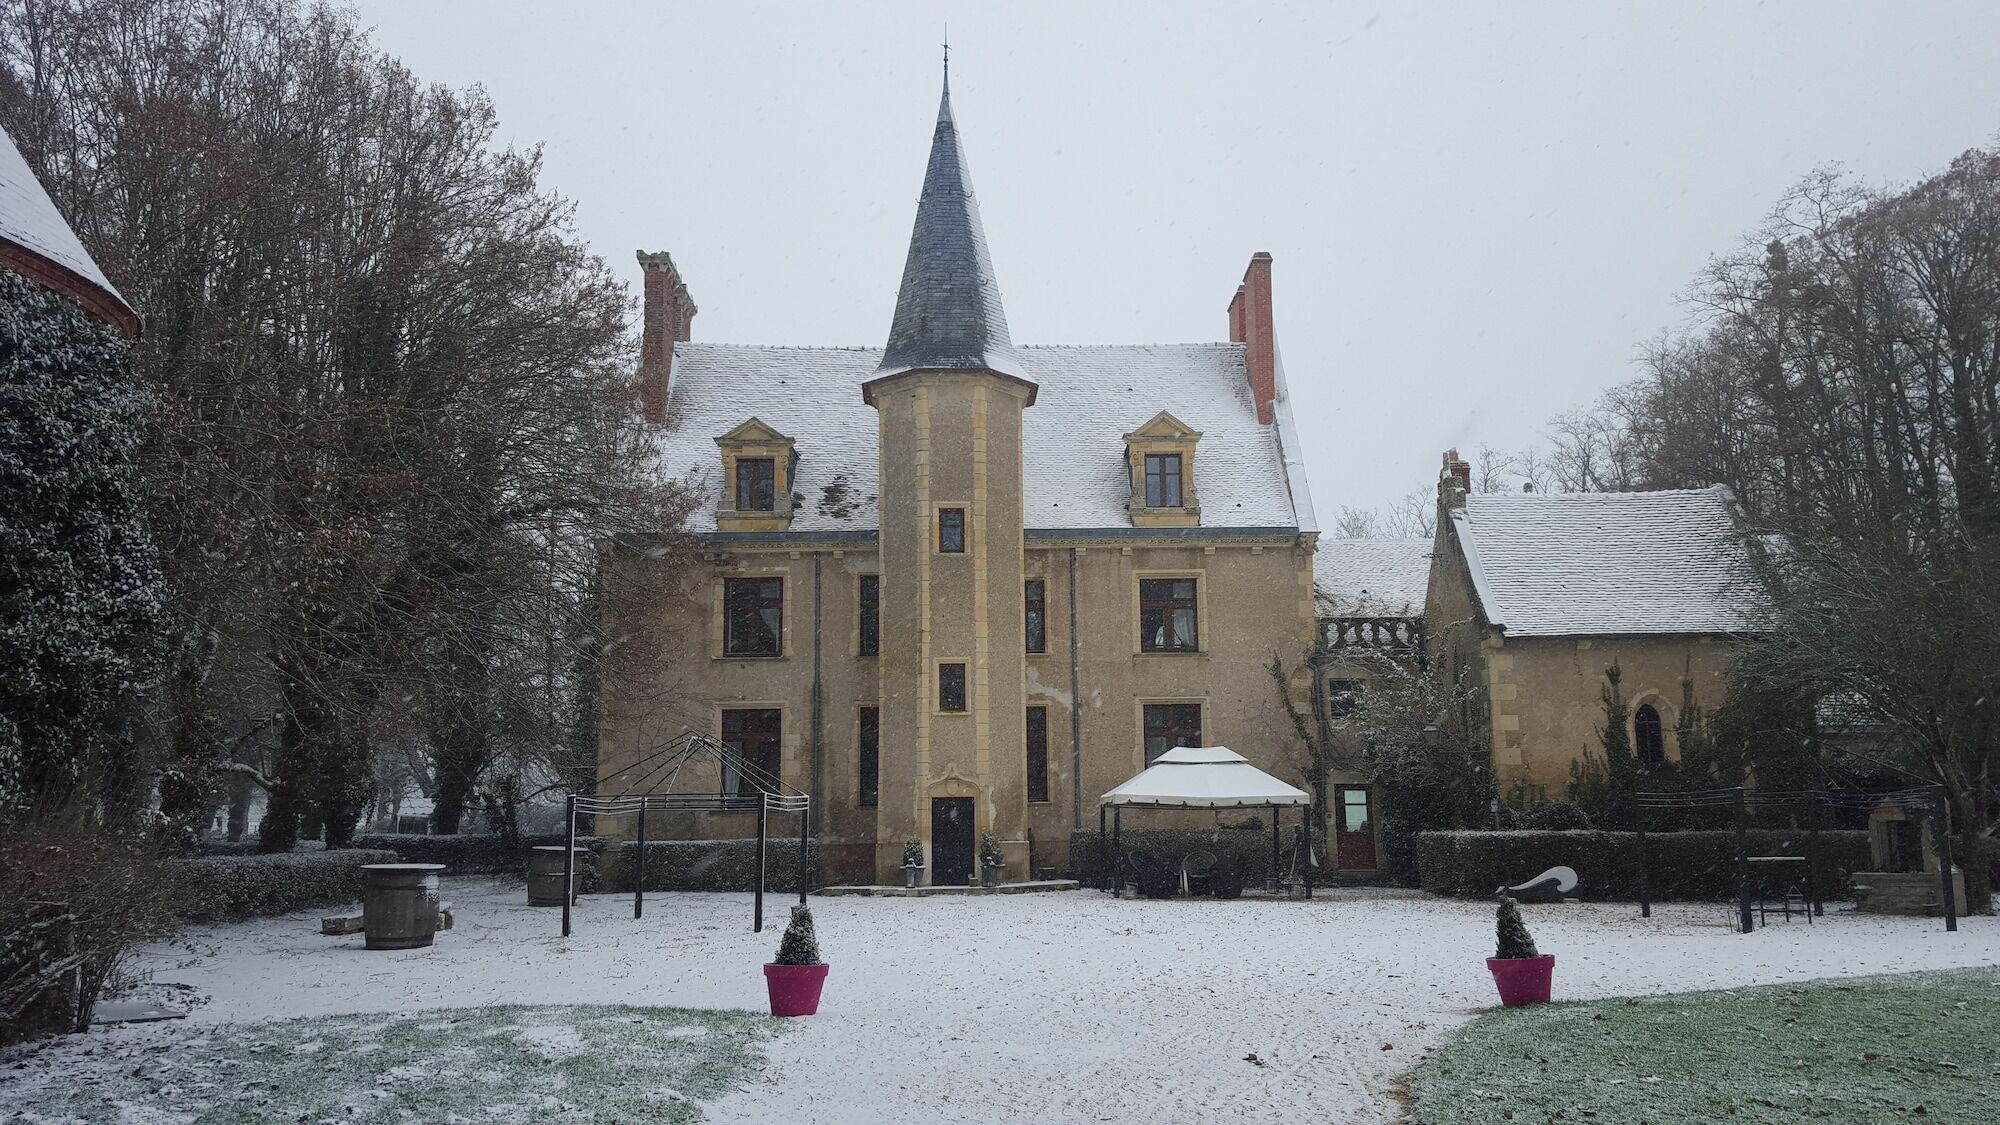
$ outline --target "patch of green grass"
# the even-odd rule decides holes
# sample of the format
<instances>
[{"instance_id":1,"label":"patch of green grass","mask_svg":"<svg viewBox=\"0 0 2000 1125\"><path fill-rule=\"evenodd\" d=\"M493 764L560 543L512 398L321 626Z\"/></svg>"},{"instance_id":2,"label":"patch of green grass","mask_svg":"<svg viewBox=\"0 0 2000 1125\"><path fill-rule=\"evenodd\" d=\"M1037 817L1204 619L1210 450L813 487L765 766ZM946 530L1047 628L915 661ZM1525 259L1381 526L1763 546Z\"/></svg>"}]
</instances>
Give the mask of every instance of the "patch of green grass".
<instances>
[{"instance_id":1,"label":"patch of green grass","mask_svg":"<svg viewBox=\"0 0 2000 1125\"><path fill-rule=\"evenodd\" d=\"M737 1087L762 1067L764 1042L780 1032L782 1021L747 1013L616 1006L500 1006L391 1015L354 1015L203 1028L189 1026L130 1049L86 1048L81 1041L45 1052L36 1062L56 1069L25 1102L10 1106L26 1122L133 1122L184 1125L282 1121L371 1125L390 1123L695 1122L702 1116L697 1104Z\"/></svg>"},{"instance_id":2,"label":"patch of green grass","mask_svg":"<svg viewBox=\"0 0 2000 1125\"><path fill-rule=\"evenodd\" d=\"M1700 1122L2000 1122L2000 970L1979 969L1772 986L1732 991L1552 1005L1490 1012L1460 1031L1418 1069L1413 1078L1414 1119L1422 1125L1476 1123L1615 1122L1624 1125Z\"/></svg>"}]
</instances>

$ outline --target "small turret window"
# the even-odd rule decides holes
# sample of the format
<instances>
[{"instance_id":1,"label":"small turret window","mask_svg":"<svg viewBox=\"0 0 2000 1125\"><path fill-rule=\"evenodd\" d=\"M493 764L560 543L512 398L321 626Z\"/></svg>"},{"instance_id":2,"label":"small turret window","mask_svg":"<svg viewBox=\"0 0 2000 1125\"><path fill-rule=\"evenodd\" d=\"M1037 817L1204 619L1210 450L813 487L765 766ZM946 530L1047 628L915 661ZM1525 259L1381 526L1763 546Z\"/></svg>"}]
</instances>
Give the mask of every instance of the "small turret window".
<instances>
[{"instance_id":1,"label":"small turret window","mask_svg":"<svg viewBox=\"0 0 2000 1125\"><path fill-rule=\"evenodd\" d=\"M963 553L965 549L965 509L954 507L938 509L938 551L945 553Z\"/></svg>"}]
</instances>

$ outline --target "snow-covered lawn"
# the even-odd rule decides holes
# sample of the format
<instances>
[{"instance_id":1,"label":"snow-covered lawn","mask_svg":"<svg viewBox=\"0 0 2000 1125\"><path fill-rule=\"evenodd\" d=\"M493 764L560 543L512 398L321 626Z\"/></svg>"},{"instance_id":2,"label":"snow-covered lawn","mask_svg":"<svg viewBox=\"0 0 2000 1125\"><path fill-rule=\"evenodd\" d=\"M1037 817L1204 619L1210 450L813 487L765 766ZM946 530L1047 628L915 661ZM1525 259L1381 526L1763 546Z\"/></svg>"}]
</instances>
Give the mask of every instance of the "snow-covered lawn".
<instances>
[{"instance_id":1,"label":"snow-covered lawn","mask_svg":"<svg viewBox=\"0 0 2000 1125\"><path fill-rule=\"evenodd\" d=\"M1494 939L1491 905L1351 889L1306 902L1115 900L1092 891L978 897L813 899L822 950L832 967L821 1012L768 1044L769 1065L743 1089L704 1106L708 1120L726 1122L1182 1121L1186 1120L1391 1121L1399 1111L1391 1092L1427 1048L1495 1002L1483 961ZM395 1012L501 1004L624 1004L758 1010L766 1003L760 966L775 951L788 899L769 897L767 932L752 935L747 894L649 894L644 921L632 920L629 897L590 896L578 907L576 936L560 939L558 911L525 907L521 884L452 878L445 890L459 921L430 951L364 952L360 938L322 938L308 916L205 928L142 959L158 980L185 982L211 997L187 1023L120 1036L188 1036L212 1024L308 1014ZM1627 904L1523 908L1541 949L1556 954L1558 998L1617 996L1993 963L2000 954L2000 919L1971 917L1950 935L1935 920L1832 914L1809 928L1802 920L1744 936L1727 930L1725 908L1664 906L1648 921Z\"/></svg>"}]
</instances>

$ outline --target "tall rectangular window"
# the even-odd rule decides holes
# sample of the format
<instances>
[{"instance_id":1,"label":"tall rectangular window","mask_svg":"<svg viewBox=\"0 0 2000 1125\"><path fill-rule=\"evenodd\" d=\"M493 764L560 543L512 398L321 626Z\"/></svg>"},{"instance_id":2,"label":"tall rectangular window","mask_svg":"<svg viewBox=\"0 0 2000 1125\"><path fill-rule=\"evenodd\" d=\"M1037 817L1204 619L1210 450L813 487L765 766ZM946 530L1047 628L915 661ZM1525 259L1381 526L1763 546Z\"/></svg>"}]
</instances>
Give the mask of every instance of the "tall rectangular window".
<instances>
[{"instance_id":1,"label":"tall rectangular window","mask_svg":"<svg viewBox=\"0 0 2000 1125\"><path fill-rule=\"evenodd\" d=\"M1196 580L1191 578L1171 579L1141 579L1140 586L1141 650L1149 652L1198 652Z\"/></svg>"},{"instance_id":2,"label":"tall rectangular window","mask_svg":"<svg viewBox=\"0 0 2000 1125\"><path fill-rule=\"evenodd\" d=\"M736 508L740 511L773 511L775 506L775 461L769 458L736 459Z\"/></svg>"},{"instance_id":3,"label":"tall rectangular window","mask_svg":"<svg viewBox=\"0 0 2000 1125\"><path fill-rule=\"evenodd\" d=\"M725 578L724 605L724 654L731 656L782 656L783 582L782 578Z\"/></svg>"},{"instance_id":4,"label":"tall rectangular window","mask_svg":"<svg viewBox=\"0 0 2000 1125\"><path fill-rule=\"evenodd\" d=\"M1045 581L1040 579L1025 580L1024 598L1025 602L1025 650L1029 653L1043 653L1047 652L1046 639L1046 600Z\"/></svg>"},{"instance_id":5,"label":"tall rectangular window","mask_svg":"<svg viewBox=\"0 0 2000 1125\"><path fill-rule=\"evenodd\" d=\"M966 694L966 667L962 662L938 665L938 710L949 712L963 712L967 710Z\"/></svg>"},{"instance_id":6,"label":"tall rectangular window","mask_svg":"<svg viewBox=\"0 0 2000 1125\"><path fill-rule=\"evenodd\" d=\"M1146 507L1183 507L1182 492L1182 456L1178 454L1148 454L1144 457L1146 497Z\"/></svg>"},{"instance_id":7,"label":"tall rectangular window","mask_svg":"<svg viewBox=\"0 0 2000 1125\"><path fill-rule=\"evenodd\" d=\"M1324 686L1325 699L1328 716L1333 719L1353 716L1359 709L1364 683L1359 680L1327 680Z\"/></svg>"},{"instance_id":8,"label":"tall rectangular window","mask_svg":"<svg viewBox=\"0 0 2000 1125\"><path fill-rule=\"evenodd\" d=\"M965 509L953 507L938 509L938 550L943 553L963 553L965 549Z\"/></svg>"},{"instance_id":9,"label":"tall rectangular window","mask_svg":"<svg viewBox=\"0 0 2000 1125\"><path fill-rule=\"evenodd\" d=\"M861 707L859 711L859 731L857 765L858 779L857 806L865 808L877 807L879 798L879 710L875 707Z\"/></svg>"},{"instance_id":10,"label":"tall rectangular window","mask_svg":"<svg viewBox=\"0 0 2000 1125\"><path fill-rule=\"evenodd\" d=\"M766 791L765 785L773 785L781 776L781 744L782 712L777 709L745 709L722 711L722 741L726 749L723 765L722 792L727 795L754 797Z\"/></svg>"},{"instance_id":11,"label":"tall rectangular window","mask_svg":"<svg viewBox=\"0 0 2000 1125\"><path fill-rule=\"evenodd\" d=\"M859 608L859 655L864 656L879 656L879 575L864 575L859 578L858 602Z\"/></svg>"},{"instance_id":12,"label":"tall rectangular window","mask_svg":"<svg viewBox=\"0 0 2000 1125\"><path fill-rule=\"evenodd\" d=\"M1201 704L1197 703L1144 704L1143 713L1145 762L1149 766L1168 750L1183 746L1196 747L1202 744Z\"/></svg>"},{"instance_id":13,"label":"tall rectangular window","mask_svg":"<svg viewBox=\"0 0 2000 1125\"><path fill-rule=\"evenodd\" d=\"M1047 708L1043 706L1030 706L1026 711L1027 800L1032 803L1046 803L1049 798Z\"/></svg>"}]
</instances>

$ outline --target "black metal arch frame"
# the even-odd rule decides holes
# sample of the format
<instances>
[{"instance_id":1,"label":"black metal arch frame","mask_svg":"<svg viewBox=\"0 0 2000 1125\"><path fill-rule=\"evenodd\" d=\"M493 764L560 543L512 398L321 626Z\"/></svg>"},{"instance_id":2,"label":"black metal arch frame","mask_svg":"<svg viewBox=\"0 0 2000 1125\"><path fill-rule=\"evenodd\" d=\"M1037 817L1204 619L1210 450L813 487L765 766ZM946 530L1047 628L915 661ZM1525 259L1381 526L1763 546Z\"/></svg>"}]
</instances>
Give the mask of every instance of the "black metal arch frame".
<instances>
[{"instance_id":1,"label":"black metal arch frame","mask_svg":"<svg viewBox=\"0 0 2000 1125\"><path fill-rule=\"evenodd\" d=\"M1870 810L1889 802L1929 814L1940 866L1940 898L1947 933L1958 929L1956 896L1952 892L1952 867L1950 805L1941 786L1921 786L1877 792L1842 790L1770 791L1740 787L1676 792L1641 792L1634 794L1639 896L1642 917L1652 917L1649 891L1647 837L1649 816L1689 810L1733 809L1736 846L1738 933L1752 933L1748 836L1749 809L1807 809L1807 883L1811 912L1823 916L1825 907L1819 897L1817 873L1821 858L1820 828L1831 809Z\"/></svg>"},{"instance_id":2,"label":"black metal arch frame","mask_svg":"<svg viewBox=\"0 0 2000 1125\"><path fill-rule=\"evenodd\" d=\"M647 813L652 812L756 812L757 834L753 932L763 931L768 825L770 813L793 813L799 817L799 903L804 906L810 886L810 797L749 761L736 757L727 745L705 734L688 731L657 746L639 760L596 781L597 787L642 769L617 797L571 795L567 800L566 821L565 887L562 906L562 936L572 934L571 904L574 897L578 813L601 815L637 815L633 900L633 918L643 918ZM718 767L717 793L676 793L673 788L685 765L709 762ZM720 788L732 768L757 789L755 794L727 793Z\"/></svg>"},{"instance_id":3,"label":"black metal arch frame","mask_svg":"<svg viewBox=\"0 0 2000 1125\"><path fill-rule=\"evenodd\" d=\"M1282 881L1282 855L1280 818L1284 807L1301 808L1300 827L1310 827L1313 810L1313 805L1254 804L1221 806L1211 805L1143 803L1129 805L1105 801L1100 803L1098 833L1100 851L1105 855L1110 888L1100 887L1100 891L1110 889L1115 897L1122 897L1125 853L1122 842L1122 810L1128 807L1138 810L1185 810L1217 812L1229 809L1270 809L1273 817L1271 845L1272 857L1272 879ZM1306 880L1307 896L1311 896L1312 880L1309 875ZM1107 841L1107 810L1111 819ZM1309 834L1304 846L1311 847Z\"/></svg>"}]
</instances>

